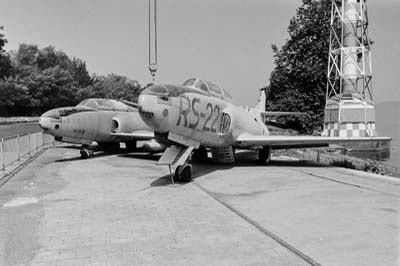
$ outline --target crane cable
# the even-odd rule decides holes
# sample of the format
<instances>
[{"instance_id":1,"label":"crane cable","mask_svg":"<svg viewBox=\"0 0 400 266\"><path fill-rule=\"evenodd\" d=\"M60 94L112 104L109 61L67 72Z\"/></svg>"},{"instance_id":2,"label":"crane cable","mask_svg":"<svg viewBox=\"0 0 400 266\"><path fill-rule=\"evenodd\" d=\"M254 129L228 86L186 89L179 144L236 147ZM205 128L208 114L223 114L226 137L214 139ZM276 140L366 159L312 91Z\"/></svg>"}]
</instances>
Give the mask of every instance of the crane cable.
<instances>
[{"instance_id":1,"label":"crane cable","mask_svg":"<svg viewBox=\"0 0 400 266\"><path fill-rule=\"evenodd\" d=\"M150 0L148 1L149 5L149 25L148 23L149 29L149 58L149 66L150 74L152 75L153 83L155 82L155 77L157 70L158 66L157 59L157 0ZM154 47L152 47L152 30L151 32L152 26L152 22L154 22ZM153 1L154 5L153 11L154 17L153 15L153 19L151 15L152 7L151 2ZM152 48L154 48L154 59L152 56Z\"/></svg>"}]
</instances>

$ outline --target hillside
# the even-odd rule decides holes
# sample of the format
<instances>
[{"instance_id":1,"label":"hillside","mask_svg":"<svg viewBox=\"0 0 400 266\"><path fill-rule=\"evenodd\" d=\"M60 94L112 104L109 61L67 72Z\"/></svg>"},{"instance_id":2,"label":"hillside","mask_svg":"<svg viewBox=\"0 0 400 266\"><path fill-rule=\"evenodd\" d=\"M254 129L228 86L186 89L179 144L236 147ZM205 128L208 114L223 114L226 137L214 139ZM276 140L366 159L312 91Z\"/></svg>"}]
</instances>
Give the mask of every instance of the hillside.
<instances>
[{"instance_id":1,"label":"hillside","mask_svg":"<svg viewBox=\"0 0 400 266\"><path fill-rule=\"evenodd\" d=\"M380 103L375 105L376 113L376 125L379 136L389 136L393 138L391 145L391 156L390 160L385 163L396 167L400 167L400 101L391 101L389 102Z\"/></svg>"}]
</instances>

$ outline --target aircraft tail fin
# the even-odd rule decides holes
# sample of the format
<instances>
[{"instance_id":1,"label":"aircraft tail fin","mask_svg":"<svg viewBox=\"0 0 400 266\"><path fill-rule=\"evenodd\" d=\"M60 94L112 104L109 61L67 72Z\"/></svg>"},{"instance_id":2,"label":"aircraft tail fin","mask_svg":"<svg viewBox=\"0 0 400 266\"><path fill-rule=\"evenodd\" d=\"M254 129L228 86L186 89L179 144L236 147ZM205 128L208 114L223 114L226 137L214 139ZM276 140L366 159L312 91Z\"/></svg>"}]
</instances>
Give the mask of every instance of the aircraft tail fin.
<instances>
[{"instance_id":1,"label":"aircraft tail fin","mask_svg":"<svg viewBox=\"0 0 400 266\"><path fill-rule=\"evenodd\" d=\"M265 92L262 88L260 91L260 97L257 104L249 110L255 114L259 114L261 117L261 113L265 112L266 104L266 97Z\"/></svg>"},{"instance_id":2,"label":"aircraft tail fin","mask_svg":"<svg viewBox=\"0 0 400 266\"><path fill-rule=\"evenodd\" d=\"M260 92L260 97L258 102L257 105L252 108L252 112L254 113L258 113L263 120L264 121L268 121L276 118L282 116L300 116L305 114L306 113L298 112L277 111L267 111L266 108L266 94L265 89L261 89Z\"/></svg>"}]
</instances>

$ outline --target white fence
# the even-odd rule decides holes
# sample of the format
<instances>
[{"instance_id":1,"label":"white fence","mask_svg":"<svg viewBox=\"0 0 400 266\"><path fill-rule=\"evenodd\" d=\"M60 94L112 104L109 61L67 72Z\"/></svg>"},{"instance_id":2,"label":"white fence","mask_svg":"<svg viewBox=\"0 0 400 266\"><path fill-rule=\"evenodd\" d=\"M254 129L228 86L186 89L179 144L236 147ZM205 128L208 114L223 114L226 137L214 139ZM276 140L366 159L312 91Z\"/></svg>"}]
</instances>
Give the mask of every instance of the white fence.
<instances>
[{"instance_id":1,"label":"white fence","mask_svg":"<svg viewBox=\"0 0 400 266\"><path fill-rule=\"evenodd\" d=\"M0 170L5 170L5 168L16 162L21 161L25 157L29 157L38 151L53 144L54 142L54 137L50 135L46 134L42 132L33 132L35 133L30 133L4 138L1 139L0 148Z\"/></svg>"}]
</instances>

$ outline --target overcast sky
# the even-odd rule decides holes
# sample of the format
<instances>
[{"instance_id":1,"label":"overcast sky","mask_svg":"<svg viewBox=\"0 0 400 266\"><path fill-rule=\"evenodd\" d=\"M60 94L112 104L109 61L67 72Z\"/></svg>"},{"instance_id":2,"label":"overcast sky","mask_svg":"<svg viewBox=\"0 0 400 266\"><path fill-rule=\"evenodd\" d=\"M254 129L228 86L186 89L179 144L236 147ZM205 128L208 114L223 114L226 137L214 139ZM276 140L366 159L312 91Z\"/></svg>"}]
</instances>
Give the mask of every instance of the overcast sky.
<instances>
[{"instance_id":1,"label":"overcast sky","mask_svg":"<svg viewBox=\"0 0 400 266\"><path fill-rule=\"evenodd\" d=\"M159 68L156 82L181 83L188 78L196 76L212 81L229 90L239 104L254 105L258 98L258 89L268 84L269 76L274 67L271 44L275 43L281 46L288 37L287 28L290 18L295 15L295 10L301 4L301 0L158 0L159 59ZM152 80L148 70L147 0L0 0L0 24L5 27L5 33L8 43L5 50L17 49L20 43L38 44L40 48L51 45L85 61L91 73L102 74L116 73L138 80L143 86ZM400 77L400 28L400 0L369 0L368 7L370 24L369 33L375 43L372 48L372 56L374 76L373 83L375 102L400 100L400 89L397 84Z\"/></svg>"}]
</instances>

